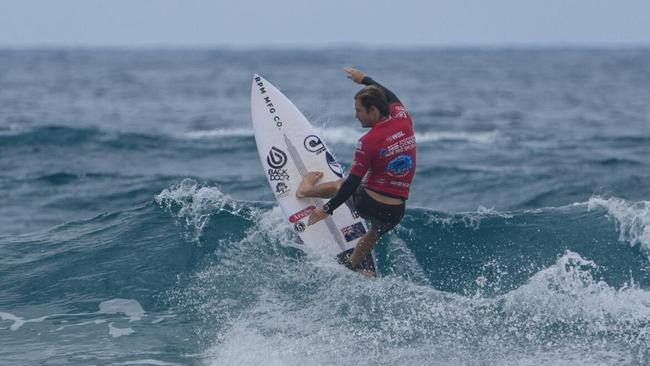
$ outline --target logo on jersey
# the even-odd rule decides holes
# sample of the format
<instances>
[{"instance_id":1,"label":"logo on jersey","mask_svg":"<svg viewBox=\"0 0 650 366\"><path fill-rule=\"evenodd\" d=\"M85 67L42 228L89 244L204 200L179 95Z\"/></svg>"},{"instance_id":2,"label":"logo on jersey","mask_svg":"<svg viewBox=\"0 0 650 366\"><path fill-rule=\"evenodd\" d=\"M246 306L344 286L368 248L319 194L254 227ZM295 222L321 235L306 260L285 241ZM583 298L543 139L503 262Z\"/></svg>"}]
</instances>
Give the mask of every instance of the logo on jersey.
<instances>
[{"instance_id":1,"label":"logo on jersey","mask_svg":"<svg viewBox=\"0 0 650 366\"><path fill-rule=\"evenodd\" d=\"M398 131L398 132L386 138L386 141L391 142L395 141L395 140L405 136L407 135L402 131Z\"/></svg>"},{"instance_id":2,"label":"logo on jersey","mask_svg":"<svg viewBox=\"0 0 650 366\"><path fill-rule=\"evenodd\" d=\"M267 158L267 162L270 167L274 169L279 169L285 166L287 161L287 157L286 153L279 149L273 146L269 152Z\"/></svg>"},{"instance_id":3,"label":"logo on jersey","mask_svg":"<svg viewBox=\"0 0 650 366\"><path fill-rule=\"evenodd\" d=\"M322 141L318 136L314 135L310 135L305 138L304 142L304 146L306 150L314 153L319 154L324 151L326 150L326 149Z\"/></svg>"},{"instance_id":4,"label":"logo on jersey","mask_svg":"<svg viewBox=\"0 0 650 366\"><path fill-rule=\"evenodd\" d=\"M400 155L393 159L386 165L385 170L389 175L397 177L401 177L407 175L414 166L412 157L408 155Z\"/></svg>"},{"instance_id":5,"label":"logo on jersey","mask_svg":"<svg viewBox=\"0 0 650 366\"><path fill-rule=\"evenodd\" d=\"M326 158L328 165L332 172L340 178L344 177L343 176L343 170L341 166L335 159L333 155L327 151L326 152Z\"/></svg>"},{"instance_id":6,"label":"logo on jersey","mask_svg":"<svg viewBox=\"0 0 650 366\"><path fill-rule=\"evenodd\" d=\"M359 140L356 145L355 149L358 151L362 151L363 149L363 144L361 140Z\"/></svg>"}]
</instances>

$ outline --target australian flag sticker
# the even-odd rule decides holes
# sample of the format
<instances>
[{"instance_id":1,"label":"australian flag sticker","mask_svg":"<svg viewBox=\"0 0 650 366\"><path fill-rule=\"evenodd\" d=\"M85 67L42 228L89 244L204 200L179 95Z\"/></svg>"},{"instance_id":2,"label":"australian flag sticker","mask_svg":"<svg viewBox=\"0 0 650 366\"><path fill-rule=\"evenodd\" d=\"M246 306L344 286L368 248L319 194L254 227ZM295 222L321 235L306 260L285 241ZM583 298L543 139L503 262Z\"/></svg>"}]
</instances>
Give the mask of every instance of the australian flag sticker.
<instances>
[{"instance_id":1,"label":"australian flag sticker","mask_svg":"<svg viewBox=\"0 0 650 366\"><path fill-rule=\"evenodd\" d=\"M347 243L361 237L362 236L366 233L366 231L364 227L362 222L358 222L354 224L353 225L342 228L341 231Z\"/></svg>"}]
</instances>

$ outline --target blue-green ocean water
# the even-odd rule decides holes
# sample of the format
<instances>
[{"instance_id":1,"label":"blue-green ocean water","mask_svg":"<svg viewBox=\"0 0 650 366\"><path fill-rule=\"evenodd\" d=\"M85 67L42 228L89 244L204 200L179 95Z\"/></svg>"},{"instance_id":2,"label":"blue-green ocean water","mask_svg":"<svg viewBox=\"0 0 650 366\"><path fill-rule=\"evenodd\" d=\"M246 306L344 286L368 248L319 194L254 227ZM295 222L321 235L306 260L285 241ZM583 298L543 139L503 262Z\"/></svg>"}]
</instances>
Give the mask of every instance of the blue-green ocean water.
<instances>
[{"instance_id":1,"label":"blue-green ocean water","mask_svg":"<svg viewBox=\"0 0 650 366\"><path fill-rule=\"evenodd\" d=\"M448 365L645 365L650 359L650 49L433 50L176 50L0 50L0 364L5 365ZM358 87L346 79L341 66L359 67L397 93L412 114L418 143L418 170L404 221L377 245L380 278L366 279L304 249L277 207L261 169L250 122L250 87L252 74L259 73L285 92L316 126L344 166L349 166L356 139L364 132L354 118L352 98Z\"/></svg>"}]
</instances>

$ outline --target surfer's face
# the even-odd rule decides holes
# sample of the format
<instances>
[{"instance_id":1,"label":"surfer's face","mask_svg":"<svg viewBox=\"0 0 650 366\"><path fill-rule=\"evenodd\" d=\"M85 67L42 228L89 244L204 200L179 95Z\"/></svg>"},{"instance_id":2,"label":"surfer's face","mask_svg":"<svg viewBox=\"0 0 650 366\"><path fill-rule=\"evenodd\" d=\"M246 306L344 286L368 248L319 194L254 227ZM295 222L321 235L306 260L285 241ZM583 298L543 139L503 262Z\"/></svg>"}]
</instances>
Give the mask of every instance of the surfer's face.
<instances>
[{"instance_id":1,"label":"surfer's face","mask_svg":"<svg viewBox=\"0 0 650 366\"><path fill-rule=\"evenodd\" d=\"M371 106L370 110L366 110L364 106L360 103L358 99L355 99L355 115L357 119L361 122L362 127L371 127L378 121L380 116L378 109Z\"/></svg>"}]
</instances>

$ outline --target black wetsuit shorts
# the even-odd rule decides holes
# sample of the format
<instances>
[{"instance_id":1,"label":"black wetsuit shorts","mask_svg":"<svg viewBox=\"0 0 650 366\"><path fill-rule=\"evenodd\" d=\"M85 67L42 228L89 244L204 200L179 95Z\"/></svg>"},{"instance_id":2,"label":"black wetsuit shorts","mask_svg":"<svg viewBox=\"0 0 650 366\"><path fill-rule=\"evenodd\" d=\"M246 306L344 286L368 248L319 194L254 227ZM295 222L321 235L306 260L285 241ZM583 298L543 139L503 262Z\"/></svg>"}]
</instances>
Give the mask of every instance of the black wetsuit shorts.
<instances>
[{"instance_id":1,"label":"black wetsuit shorts","mask_svg":"<svg viewBox=\"0 0 650 366\"><path fill-rule=\"evenodd\" d=\"M355 211L363 218L370 221L371 228L376 229L379 236L381 236L395 227L401 220L405 213L405 201L398 205L391 205L380 202L370 197L363 186L359 185L355 192L348 200L348 204L355 208Z\"/></svg>"}]
</instances>

